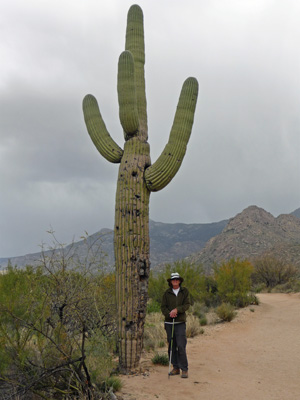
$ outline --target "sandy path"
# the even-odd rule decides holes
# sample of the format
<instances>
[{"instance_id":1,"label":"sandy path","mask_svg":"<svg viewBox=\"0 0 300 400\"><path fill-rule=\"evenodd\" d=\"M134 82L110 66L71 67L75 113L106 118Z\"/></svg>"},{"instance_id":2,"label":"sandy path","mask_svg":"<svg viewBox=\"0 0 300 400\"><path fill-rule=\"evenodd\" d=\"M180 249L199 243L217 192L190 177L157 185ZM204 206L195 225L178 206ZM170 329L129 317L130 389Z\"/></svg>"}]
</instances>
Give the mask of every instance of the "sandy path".
<instances>
[{"instance_id":1,"label":"sandy path","mask_svg":"<svg viewBox=\"0 0 300 400\"><path fill-rule=\"evenodd\" d=\"M187 350L189 362L189 379L183 379L179 376L175 376L168 379L168 367L156 366L151 365L149 374L123 377L123 387L122 392L118 393L125 400L145 400L149 399L172 400L198 399L207 400L300 400L300 294L259 294L261 306L243 309L236 320L228 323L205 328L206 334L188 340ZM250 308L256 310L251 313ZM146 360L143 365L148 365Z\"/></svg>"}]
</instances>

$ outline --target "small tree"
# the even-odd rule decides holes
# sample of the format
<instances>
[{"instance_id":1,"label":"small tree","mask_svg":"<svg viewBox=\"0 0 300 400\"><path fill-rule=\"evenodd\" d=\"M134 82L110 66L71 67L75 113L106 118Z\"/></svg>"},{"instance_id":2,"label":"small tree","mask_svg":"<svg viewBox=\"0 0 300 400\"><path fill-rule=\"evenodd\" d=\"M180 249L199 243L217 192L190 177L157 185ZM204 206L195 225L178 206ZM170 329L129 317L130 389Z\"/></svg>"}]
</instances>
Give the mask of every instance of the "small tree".
<instances>
[{"instance_id":1,"label":"small tree","mask_svg":"<svg viewBox=\"0 0 300 400\"><path fill-rule=\"evenodd\" d=\"M0 276L0 373L7 399L21 398L35 394L43 398L55 398L74 399L81 395L90 400L95 392L95 384L99 385L110 373L112 368L111 353L113 341L112 336L116 332L114 287L115 279L113 275L103 276L99 270L100 266L93 263L91 257L87 257L89 263L77 262L81 258L72 251L72 246L66 250L62 245L48 253L43 251L40 266L36 268L28 267L24 270L9 267L7 273Z\"/></svg>"},{"instance_id":2,"label":"small tree","mask_svg":"<svg viewBox=\"0 0 300 400\"><path fill-rule=\"evenodd\" d=\"M273 256L269 255L267 255L257 258L254 262L254 270L252 278L254 283L263 283L266 287L271 289L277 285L284 284L288 282L291 279L295 278L299 272L296 267L288 263Z\"/></svg>"},{"instance_id":3,"label":"small tree","mask_svg":"<svg viewBox=\"0 0 300 400\"><path fill-rule=\"evenodd\" d=\"M232 259L216 267L215 268L215 279L217 283L218 293L222 301L227 302L235 306L244 306L249 304L249 299L248 294L250 290L251 286L251 275L253 271L253 267L249 261L236 259Z\"/></svg>"}]
</instances>

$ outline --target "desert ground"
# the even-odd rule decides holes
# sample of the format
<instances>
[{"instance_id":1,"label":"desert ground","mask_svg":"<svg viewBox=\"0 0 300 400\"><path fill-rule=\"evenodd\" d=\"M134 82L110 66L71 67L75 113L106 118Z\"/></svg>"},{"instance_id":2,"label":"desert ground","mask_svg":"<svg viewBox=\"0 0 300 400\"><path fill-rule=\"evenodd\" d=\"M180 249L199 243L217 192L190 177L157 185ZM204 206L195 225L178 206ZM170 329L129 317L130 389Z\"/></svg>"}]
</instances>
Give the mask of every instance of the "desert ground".
<instances>
[{"instance_id":1,"label":"desert ground","mask_svg":"<svg viewBox=\"0 0 300 400\"><path fill-rule=\"evenodd\" d=\"M300 399L300 294L258 294L260 306L251 306L239 311L237 318L231 322L207 326L204 334L188 340L187 351L189 363L189 379L183 379L179 376L168 376L168 366L156 366L151 363L150 356L145 354L141 363L141 373L134 375L122 376L123 387L121 391L117 393L118 397L127 400L150 400L154 399L167 400L251 400L295 400Z\"/></svg>"}]
</instances>

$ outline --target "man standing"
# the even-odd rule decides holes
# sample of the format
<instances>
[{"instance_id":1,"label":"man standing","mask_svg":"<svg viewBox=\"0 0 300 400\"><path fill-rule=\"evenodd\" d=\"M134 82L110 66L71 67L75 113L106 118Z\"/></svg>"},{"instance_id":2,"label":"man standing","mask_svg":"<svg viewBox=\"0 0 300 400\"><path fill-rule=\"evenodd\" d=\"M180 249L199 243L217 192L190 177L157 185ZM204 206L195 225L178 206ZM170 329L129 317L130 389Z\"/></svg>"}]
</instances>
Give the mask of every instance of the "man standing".
<instances>
[{"instance_id":1,"label":"man standing","mask_svg":"<svg viewBox=\"0 0 300 400\"><path fill-rule=\"evenodd\" d=\"M171 278L167 279L170 287L165 292L162 299L161 310L165 317L165 328L169 345L168 351L170 356L170 352L172 351L171 362L173 366L173 369L170 373L170 375L180 375L180 368L182 372L181 378L188 378L188 364L186 352L186 346L187 342L186 333L186 312L190 305L190 298L188 290L184 287L180 287L184 279L176 272L171 274ZM172 331L173 333L173 342L172 339ZM171 340L172 342L172 350L171 348Z\"/></svg>"}]
</instances>

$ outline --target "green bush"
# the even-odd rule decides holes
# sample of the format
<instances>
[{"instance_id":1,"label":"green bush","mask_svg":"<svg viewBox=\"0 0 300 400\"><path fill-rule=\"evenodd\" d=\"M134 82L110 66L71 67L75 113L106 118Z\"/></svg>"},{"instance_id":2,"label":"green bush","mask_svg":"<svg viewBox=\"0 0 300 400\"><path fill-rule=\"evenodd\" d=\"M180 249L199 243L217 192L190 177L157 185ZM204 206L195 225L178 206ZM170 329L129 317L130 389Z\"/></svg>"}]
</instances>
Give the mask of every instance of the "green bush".
<instances>
[{"instance_id":1,"label":"green bush","mask_svg":"<svg viewBox=\"0 0 300 400\"><path fill-rule=\"evenodd\" d=\"M169 363L169 359L167 354L156 353L152 359L151 360L153 364L167 366Z\"/></svg>"},{"instance_id":2,"label":"green bush","mask_svg":"<svg viewBox=\"0 0 300 400\"><path fill-rule=\"evenodd\" d=\"M156 300L151 299L148 301L147 308L147 312L148 314L152 313L156 313L161 312L161 304L156 301Z\"/></svg>"},{"instance_id":3,"label":"green bush","mask_svg":"<svg viewBox=\"0 0 300 400\"><path fill-rule=\"evenodd\" d=\"M256 259L254 262L254 270L252 276L252 280L255 285L261 284L265 285L267 289L272 289L279 285L284 289L284 285L287 285L287 290L291 289L293 281L299 276L299 272L295 266L289 264L282 260L269 255L265 255Z\"/></svg>"},{"instance_id":4,"label":"green bush","mask_svg":"<svg viewBox=\"0 0 300 400\"><path fill-rule=\"evenodd\" d=\"M196 316L200 319L204 317L205 317L205 315L208 311L209 310L207 306L203 303L199 302L195 302L190 308L188 311L190 313Z\"/></svg>"},{"instance_id":5,"label":"green bush","mask_svg":"<svg viewBox=\"0 0 300 400\"><path fill-rule=\"evenodd\" d=\"M64 393L64 398L75 398L92 395L95 385L98 386L109 376L114 365L112 357L115 346L115 318L114 275L103 275L89 258L87 265L70 255L70 249L62 246L58 252L42 253L42 257L38 268L27 267L22 270L9 266L5 274L0 274L0 368L1 380L6 389L7 398L17 398L20 392L29 398L33 395L43 398L58 398L59 394Z\"/></svg>"},{"instance_id":6,"label":"green bush","mask_svg":"<svg viewBox=\"0 0 300 400\"><path fill-rule=\"evenodd\" d=\"M223 321L229 322L233 320L237 314L234 308L235 307L228 303L223 303L218 307L216 309L216 313L219 318Z\"/></svg>"},{"instance_id":7,"label":"green bush","mask_svg":"<svg viewBox=\"0 0 300 400\"><path fill-rule=\"evenodd\" d=\"M253 272L253 267L249 261L236 259L232 259L227 262L225 262L220 266L215 267L215 279L217 283L218 293L222 302L226 302L238 307L244 307L250 303L249 292L251 288L251 276Z\"/></svg>"},{"instance_id":8,"label":"green bush","mask_svg":"<svg viewBox=\"0 0 300 400\"><path fill-rule=\"evenodd\" d=\"M104 381L101 386L101 390L104 392L108 392L111 388L113 392L119 391L122 387L122 382L120 378L116 376L111 376L107 378Z\"/></svg>"}]
</instances>

